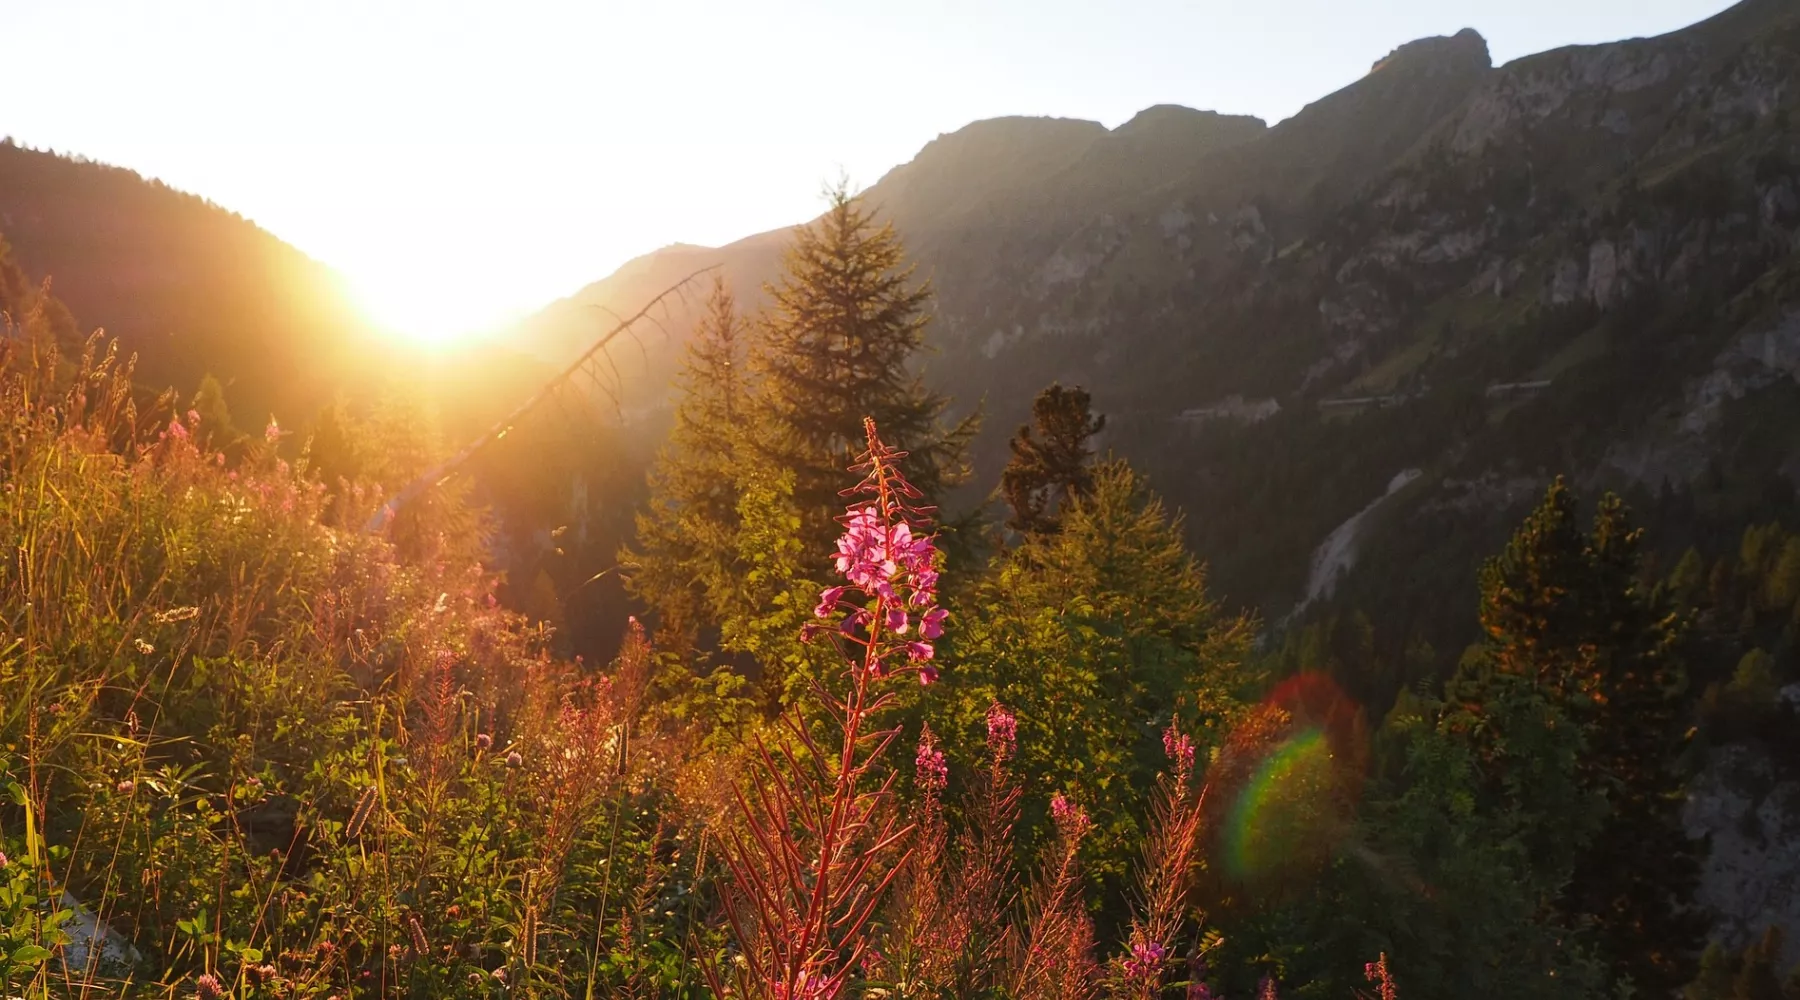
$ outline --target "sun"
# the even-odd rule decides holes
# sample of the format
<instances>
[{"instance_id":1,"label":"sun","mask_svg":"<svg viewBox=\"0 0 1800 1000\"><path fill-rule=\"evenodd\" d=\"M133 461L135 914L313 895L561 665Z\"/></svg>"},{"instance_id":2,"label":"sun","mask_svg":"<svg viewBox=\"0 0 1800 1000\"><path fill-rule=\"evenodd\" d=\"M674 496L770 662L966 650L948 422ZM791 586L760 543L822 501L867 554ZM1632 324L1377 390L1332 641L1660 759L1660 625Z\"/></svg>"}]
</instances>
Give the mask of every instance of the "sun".
<instances>
[{"instance_id":1,"label":"sun","mask_svg":"<svg viewBox=\"0 0 1800 1000\"><path fill-rule=\"evenodd\" d=\"M386 334L415 346L436 350L453 349L479 337L504 322L508 318L473 307L469 295L454 288L445 288L442 280L394 280L390 275L380 279L352 279L353 296L367 316Z\"/></svg>"}]
</instances>

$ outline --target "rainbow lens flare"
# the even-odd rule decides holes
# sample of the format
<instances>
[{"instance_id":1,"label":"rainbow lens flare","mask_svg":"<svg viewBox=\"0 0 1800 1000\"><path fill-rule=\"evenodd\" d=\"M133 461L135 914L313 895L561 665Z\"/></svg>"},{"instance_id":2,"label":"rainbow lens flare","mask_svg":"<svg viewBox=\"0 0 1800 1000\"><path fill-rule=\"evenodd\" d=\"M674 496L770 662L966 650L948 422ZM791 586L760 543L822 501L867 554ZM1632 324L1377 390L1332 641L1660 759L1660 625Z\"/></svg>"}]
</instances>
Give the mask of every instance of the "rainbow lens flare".
<instances>
[{"instance_id":1,"label":"rainbow lens flare","mask_svg":"<svg viewBox=\"0 0 1800 1000\"><path fill-rule=\"evenodd\" d=\"M1227 804L1218 818L1218 859L1224 872L1240 881L1304 873L1328 859L1348 828L1361 782L1361 717L1356 708L1326 676L1305 673L1282 683L1233 736L1225 750L1223 800Z\"/></svg>"}]
</instances>

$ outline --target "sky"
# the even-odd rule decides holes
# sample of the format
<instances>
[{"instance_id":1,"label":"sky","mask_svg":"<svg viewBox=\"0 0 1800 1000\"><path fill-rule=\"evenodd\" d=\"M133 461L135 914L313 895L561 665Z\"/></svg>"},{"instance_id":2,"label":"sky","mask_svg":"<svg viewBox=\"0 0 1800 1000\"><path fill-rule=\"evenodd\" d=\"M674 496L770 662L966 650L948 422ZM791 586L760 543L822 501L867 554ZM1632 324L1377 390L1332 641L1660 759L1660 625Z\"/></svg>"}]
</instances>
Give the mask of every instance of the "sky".
<instances>
[{"instance_id":1,"label":"sky","mask_svg":"<svg viewBox=\"0 0 1800 1000\"><path fill-rule=\"evenodd\" d=\"M0 0L0 136L131 168L235 210L348 275L376 316L412 336L434 340L494 327L604 276L630 258L674 242L715 245L810 218L820 209L823 184L841 175L865 187L938 135L983 118L1012 114L1087 118L1115 127L1151 104L1171 103L1279 120L1363 74L1401 42L1473 27L1485 35L1497 63L1558 46L1664 33L1724 10L1730 0L924 0L753 3L737 0L431 2L222 0Z\"/></svg>"}]
</instances>

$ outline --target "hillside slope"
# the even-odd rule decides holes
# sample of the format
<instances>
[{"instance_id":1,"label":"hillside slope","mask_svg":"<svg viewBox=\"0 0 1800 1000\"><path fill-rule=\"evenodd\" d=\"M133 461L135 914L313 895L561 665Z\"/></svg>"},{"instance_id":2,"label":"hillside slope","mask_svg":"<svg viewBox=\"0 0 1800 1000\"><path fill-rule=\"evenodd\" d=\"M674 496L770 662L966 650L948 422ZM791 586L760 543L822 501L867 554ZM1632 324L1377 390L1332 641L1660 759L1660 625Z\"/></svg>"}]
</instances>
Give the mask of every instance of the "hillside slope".
<instances>
[{"instance_id":1,"label":"hillside slope","mask_svg":"<svg viewBox=\"0 0 1800 1000\"><path fill-rule=\"evenodd\" d=\"M349 378L379 370L387 346L355 305L341 276L233 212L124 169L31 149L0 141L0 235L10 243L17 266L34 281L51 278L55 294L86 328L102 327L139 357L138 378L149 387L191 393L209 371L227 385L227 396L243 421L258 426L272 410L290 421L308 415Z\"/></svg>"}]
</instances>

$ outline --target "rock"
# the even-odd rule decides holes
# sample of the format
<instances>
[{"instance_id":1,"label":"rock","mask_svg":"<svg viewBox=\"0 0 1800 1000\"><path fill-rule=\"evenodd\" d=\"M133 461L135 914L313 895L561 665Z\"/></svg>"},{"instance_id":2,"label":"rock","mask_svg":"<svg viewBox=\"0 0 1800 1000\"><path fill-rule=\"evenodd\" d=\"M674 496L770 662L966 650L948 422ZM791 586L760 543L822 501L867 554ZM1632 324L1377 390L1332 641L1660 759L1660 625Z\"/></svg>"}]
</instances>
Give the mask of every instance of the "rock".
<instances>
[{"instance_id":1,"label":"rock","mask_svg":"<svg viewBox=\"0 0 1800 1000\"><path fill-rule=\"evenodd\" d=\"M1691 782L1682 820L1690 838L1709 840L1696 900L1716 915L1711 937L1729 948L1741 948L1757 938L1771 925L1783 927L1787 941L1779 968L1785 970L1800 960L1800 778L1782 772L1760 747L1736 744L1713 749L1704 770Z\"/></svg>"}]
</instances>

